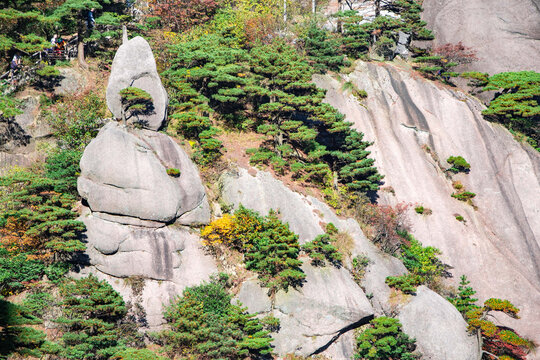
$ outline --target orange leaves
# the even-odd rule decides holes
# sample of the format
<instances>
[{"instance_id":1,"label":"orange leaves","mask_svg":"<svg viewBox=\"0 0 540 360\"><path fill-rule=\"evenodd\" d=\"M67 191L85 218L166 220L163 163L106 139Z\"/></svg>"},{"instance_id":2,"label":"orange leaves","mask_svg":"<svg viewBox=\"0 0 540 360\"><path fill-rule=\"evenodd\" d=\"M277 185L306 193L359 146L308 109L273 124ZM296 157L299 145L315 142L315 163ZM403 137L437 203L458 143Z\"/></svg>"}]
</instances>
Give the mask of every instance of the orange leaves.
<instances>
[{"instance_id":1,"label":"orange leaves","mask_svg":"<svg viewBox=\"0 0 540 360\"><path fill-rule=\"evenodd\" d=\"M28 227L26 224L13 217L9 217L5 226L0 229L0 243L8 252L16 254L32 252L33 254L26 256L30 260L43 260L48 259L53 255L50 251L43 248L41 241L37 238L27 235Z\"/></svg>"}]
</instances>

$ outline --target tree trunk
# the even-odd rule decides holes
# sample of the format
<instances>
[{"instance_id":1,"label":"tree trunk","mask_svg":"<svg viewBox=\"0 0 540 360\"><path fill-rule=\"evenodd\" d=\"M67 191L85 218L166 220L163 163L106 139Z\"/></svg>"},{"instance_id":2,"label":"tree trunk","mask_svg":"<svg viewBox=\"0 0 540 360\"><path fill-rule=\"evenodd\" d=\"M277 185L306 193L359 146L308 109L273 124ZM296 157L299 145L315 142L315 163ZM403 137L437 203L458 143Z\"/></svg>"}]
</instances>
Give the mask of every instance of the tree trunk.
<instances>
[{"instance_id":1,"label":"tree trunk","mask_svg":"<svg viewBox=\"0 0 540 360\"><path fill-rule=\"evenodd\" d=\"M380 0L376 0L374 1L375 7L375 17L379 17L380 15Z\"/></svg>"},{"instance_id":2,"label":"tree trunk","mask_svg":"<svg viewBox=\"0 0 540 360\"><path fill-rule=\"evenodd\" d=\"M287 0L283 0L283 20L285 24L287 21Z\"/></svg>"},{"instance_id":3,"label":"tree trunk","mask_svg":"<svg viewBox=\"0 0 540 360\"><path fill-rule=\"evenodd\" d=\"M337 31L338 33L342 33L342 22L340 18L338 16L337 23ZM342 0L338 0L338 11L339 13L342 9Z\"/></svg>"},{"instance_id":4,"label":"tree trunk","mask_svg":"<svg viewBox=\"0 0 540 360\"><path fill-rule=\"evenodd\" d=\"M316 0L312 0L312 13L315 14L316 12Z\"/></svg>"},{"instance_id":5,"label":"tree trunk","mask_svg":"<svg viewBox=\"0 0 540 360\"><path fill-rule=\"evenodd\" d=\"M78 23L77 44L77 56L79 64L83 69L87 69L88 65L85 60L84 47L84 25L82 20L79 20Z\"/></svg>"}]
</instances>

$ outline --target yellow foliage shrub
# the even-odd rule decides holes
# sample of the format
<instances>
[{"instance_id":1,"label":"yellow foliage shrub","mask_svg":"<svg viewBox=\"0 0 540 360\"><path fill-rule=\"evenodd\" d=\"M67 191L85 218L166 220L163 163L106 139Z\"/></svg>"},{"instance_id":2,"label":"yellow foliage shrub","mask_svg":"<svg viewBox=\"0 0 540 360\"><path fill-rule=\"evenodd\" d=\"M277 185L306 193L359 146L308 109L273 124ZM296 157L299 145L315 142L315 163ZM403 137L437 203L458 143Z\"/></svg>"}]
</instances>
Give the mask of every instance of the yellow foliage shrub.
<instances>
[{"instance_id":1,"label":"yellow foliage shrub","mask_svg":"<svg viewBox=\"0 0 540 360\"><path fill-rule=\"evenodd\" d=\"M232 243L235 224L235 216L226 213L223 217L216 220L212 222L201 231L201 236L204 240L204 244L210 246L222 243L228 244Z\"/></svg>"}]
</instances>

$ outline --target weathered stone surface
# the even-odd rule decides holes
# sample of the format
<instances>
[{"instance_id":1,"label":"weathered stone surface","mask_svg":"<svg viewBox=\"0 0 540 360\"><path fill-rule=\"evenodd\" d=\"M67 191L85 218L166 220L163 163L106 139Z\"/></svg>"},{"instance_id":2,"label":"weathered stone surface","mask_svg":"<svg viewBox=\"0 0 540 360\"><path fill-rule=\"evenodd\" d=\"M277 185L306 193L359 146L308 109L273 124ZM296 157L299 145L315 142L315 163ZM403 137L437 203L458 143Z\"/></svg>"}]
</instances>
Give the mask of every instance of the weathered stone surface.
<instances>
[{"instance_id":1,"label":"weathered stone surface","mask_svg":"<svg viewBox=\"0 0 540 360\"><path fill-rule=\"evenodd\" d=\"M58 95L65 96L73 95L78 93L85 87L87 82L85 76L81 73L72 68L59 68L61 78L59 83L54 89L54 93Z\"/></svg>"},{"instance_id":2,"label":"weathered stone surface","mask_svg":"<svg viewBox=\"0 0 540 360\"><path fill-rule=\"evenodd\" d=\"M173 280L173 270L179 268L181 262L178 252L184 249L183 239L186 235L186 231L174 229L167 227L159 229L122 225L114 222L104 221L89 214L81 218L87 227L86 236L88 243L87 252L91 263L100 271L115 277L141 276L147 278L158 280Z\"/></svg>"},{"instance_id":3,"label":"weathered stone surface","mask_svg":"<svg viewBox=\"0 0 540 360\"><path fill-rule=\"evenodd\" d=\"M341 111L369 141L376 141L370 150L380 172L385 175L383 187L392 188L393 192L379 191L380 203L393 204L400 202L420 204L432 210L432 216L418 216L412 209L410 215L414 235L426 245L436 246L443 252L442 261L453 266L454 279L465 273L471 281L481 301L491 297L507 298L520 308L522 320L517 321L504 316L499 319L520 333L539 341L540 315L540 197L540 154L528 146L516 142L508 131L501 126L485 121L480 113L483 107L478 101L458 91L454 91L418 77L413 77L408 70L386 65L379 65L360 62L347 79L370 94L362 107L354 98L342 94L340 83L328 77L316 76L315 83L328 90L327 101ZM426 147L442 161L453 155L462 155L471 165L471 173L455 175L453 180L460 180L467 190L477 193L474 202L479 208L476 212L471 206L452 198L452 180L448 179L432 156L425 151ZM457 222L454 214L461 214L467 223Z\"/></svg>"},{"instance_id":4,"label":"weathered stone surface","mask_svg":"<svg viewBox=\"0 0 540 360\"><path fill-rule=\"evenodd\" d=\"M212 256L205 253L198 236L183 228L167 227L159 229L124 225L99 219L92 215L86 208L81 218L87 228L86 234L87 248L86 255L88 256L90 264L82 269L81 273L73 275L85 276L92 272L101 279L106 279L123 297L125 301L140 305L144 308L149 329L155 330L165 323L162 314L162 305L168 305L176 296L181 295L184 287L197 285L209 279L210 275L217 272L217 266ZM131 286L134 276L144 282L144 287L139 294Z\"/></svg>"},{"instance_id":5,"label":"weathered stone surface","mask_svg":"<svg viewBox=\"0 0 540 360\"><path fill-rule=\"evenodd\" d=\"M298 234L301 244L312 240L318 235L324 233L324 225L331 222L341 231L349 234L352 238L351 253L353 257L362 254L370 259L362 285L366 292L372 295L371 301L378 316L390 311L388 300L390 289L385 282L386 276L396 276L406 273L406 269L400 261L396 258L380 252L364 235L359 225L355 220L338 218L328 206L319 200L310 196L306 197L291 190L267 172L257 171L255 176L250 175L248 170L240 168L238 170L225 174L221 179L221 192L222 200L236 208L241 204L262 214L267 214L270 209L280 210L281 220L288 223L291 230Z\"/></svg>"},{"instance_id":6,"label":"weathered stone surface","mask_svg":"<svg viewBox=\"0 0 540 360\"><path fill-rule=\"evenodd\" d=\"M422 3L424 10L422 17L434 31L436 45L460 42L476 50L479 61L467 65L466 69L475 70L492 74L507 71L533 70L540 71L540 13L540 0L515 0L510 3L504 0L426 0Z\"/></svg>"},{"instance_id":7,"label":"weathered stone surface","mask_svg":"<svg viewBox=\"0 0 540 360\"><path fill-rule=\"evenodd\" d=\"M118 221L122 221L123 217L131 217L139 219L169 223L187 213L190 218L183 223L205 223L209 221L210 212L207 204L206 195L196 167L182 149L164 134L143 130L130 130L112 121L101 129L100 133L86 148L81 161L81 174L78 180L78 190L82 197L86 199L92 211L117 215ZM167 175L166 168L178 168L182 174L177 178ZM195 212L197 216L192 216L196 208L203 208Z\"/></svg>"},{"instance_id":8,"label":"weathered stone surface","mask_svg":"<svg viewBox=\"0 0 540 360\"><path fill-rule=\"evenodd\" d=\"M411 35L405 33L401 31L399 31L398 35L398 39L394 53L395 55L399 55L403 57L404 58L408 58L410 57L410 53L408 49L409 46L411 41Z\"/></svg>"},{"instance_id":9,"label":"weathered stone surface","mask_svg":"<svg viewBox=\"0 0 540 360\"><path fill-rule=\"evenodd\" d=\"M411 297L410 302L402 307L398 317L403 327L403 331L410 336L416 338L417 349L422 355L422 359L431 360L480 360L480 351L476 336L470 335L467 331L467 325L462 316L453 305L439 295L424 286L420 286L417 290L416 296Z\"/></svg>"},{"instance_id":10,"label":"weathered stone surface","mask_svg":"<svg viewBox=\"0 0 540 360\"><path fill-rule=\"evenodd\" d=\"M272 314L280 320L280 331L273 335L276 352L281 355L292 353L305 356L321 351L338 339L342 334L355 327L368 322L373 316L373 310L363 291L352 279L348 271L343 268L338 269L332 266L324 267L314 267L309 264L309 260L305 259L302 269L306 275L305 283L298 290L290 289L286 292L282 290L277 293L273 303ZM259 287L256 281L248 281L243 284L239 294L239 298L250 312L257 312L266 313L270 308L271 304L266 290ZM343 354L351 349L340 351L333 351L336 359L343 358Z\"/></svg>"},{"instance_id":11,"label":"weathered stone surface","mask_svg":"<svg viewBox=\"0 0 540 360\"><path fill-rule=\"evenodd\" d=\"M168 98L166 91L161 82L156 66L155 60L151 49L147 41L140 37L135 37L120 46L114 58L106 94L108 107L117 119L122 119L122 107L119 92L123 89L130 86L142 89L149 93L152 97L154 110L149 114L138 115L138 120L143 127L153 130L158 130L163 124L166 119L167 112Z\"/></svg>"}]
</instances>

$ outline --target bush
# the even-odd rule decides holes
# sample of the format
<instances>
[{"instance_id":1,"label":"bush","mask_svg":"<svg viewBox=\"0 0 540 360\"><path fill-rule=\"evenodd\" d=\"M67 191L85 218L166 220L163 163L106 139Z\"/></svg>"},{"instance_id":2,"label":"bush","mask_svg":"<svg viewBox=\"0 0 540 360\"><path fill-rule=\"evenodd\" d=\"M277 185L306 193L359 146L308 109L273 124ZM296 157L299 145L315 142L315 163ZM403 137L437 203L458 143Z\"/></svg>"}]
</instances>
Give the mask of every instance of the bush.
<instances>
[{"instance_id":1,"label":"bush","mask_svg":"<svg viewBox=\"0 0 540 360\"><path fill-rule=\"evenodd\" d=\"M217 246L222 243L229 247L244 253L244 259L247 269L257 272L262 285L270 288L270 292L273 293L282 288L286 290L289 286L299 286L305 277L299 266L303 263L298 258L300 248L297 235L290 231L288 225L281 222L273 210L264 218L257 213L241 206L233 215L226 214L221 218L216 220L202 230L201 234L207 246Z\"/></svg>"},{"instance_id":2,"label":"bush","mask_svg":"<svg viewBox=\"0 0 540 360\"><path fill-rule=\"evenodd\" d=\"M413 360L417 358L413 353L415 349L415 340L411 338L401 330L402 326L398 319L386 317L379 317L370 321L370 326L356 337L357 349L355 356L356 359L376 359L385 360L392 359Z\"/></svg>"},{"instance_id":3,"label":"bush","mask_svg":"<svg viewBox=\"0 0 540 360\"><path fill-rule=\"evenodd\" d=\"M406 213L409 205L401 203L394 207L386 205L379 206L375 204L365 203L357 206L356 216L364 226L364 231L369 239L384 251L390 254L396 254L399 250L403 239L400 234L409 230L409 224Z\"/></svg>"},{"instance_id":4,"label":"bush","mask_svg":"<svg viewBox=\"0 0 540 360\"><path fill-rule=\"evenodd\" d=\"M95 94L91 93L76 96L72 96L54 104L50 109L44 111L44 119L50 125L54 135L61 149L77 150L82 152L86 146L97 134L99 130L104 123L104 119L107 113L107 107L102 97Z\"/></svg>"},{"instance_id":5,"label":"bush","mask_svg":"<svg viewBox=\"0 0 540 360\"><path fill-rule=\"evenodd\" d=\"M60 354L64 358L76 360L81 359L97 359L108 358L124 348L123 338L120 334L118 324L127 312L123 298L105 281L99 281L95 276L91 275L86 278L76 280L68 279L60 288L60 293L63 298L61 305L63 315L55 320L60 326L64 332L61 342L62 346Z\"/></svg>"},{"instance_id":6,"label":"bush","mask_svg":"<svg viewBox=\"0 0 540 360\"><path fill-rule=\"evenodd\" d=\"M175 177L179 177L181 172L180 171L179 169L175 168L168 168L166 171L169 176Z\"/></svg>"},{"instance_id":7,"label":"bush","mask_svg":"<svg viewBox=\"0 0 540 360\"><path fill-rule=\"evenodd\" d=\"M441 255L441 251L439 249L430 246L424 247L421 242L417 240L411 235L407 234L406 239L408 243L402 244L400 257L406 267L412 274L421 276L422 282L429 284L444 273L445 268L442 262L438 259L437 255Z\"/></svg>"},{"instance_id":8,"label":"bush","mask_svg":"<svg viewBox=\"0 0 540 360\"><path fill-rule=\"evenodd\" d=\"M461 156L450 156L447 160L447 162L453 166L447 170L452 172L454 173L463 172L469 173L470 169L470 164Z\"/></svg>"},{"instance_id":9,"label":"bush","mask_svg":"<svg viewBox=\"0 0 540 360\"><path fill-rule=\"evenodd\" d=\"M315 266L325 266L325 260L339 268L342 264L342 260L343 256L332 243L336 241L327 234L322 235L318 235L313 241L306 243L300 247L304 252L308 254L311 259L311 264Z\"/></svg>"},{"instance_id":10,"label":"bush","mask_svg":"<svg viewBox=\"0 0 540 360\"><path fill-rule=\"evenodd\" d=\"M401 291L406 294L415 294L417 286L422 285L423 281L424 281L421 276L412 274L405 274L407 275L395 276L390 276L385 279L385 283L389 286Z\"/></svg>"},{"instance_id":11,"label":"bush","mask_svg":"<svg viewBox=\"0 0 540 360\"><path fill-rule=\"evenodd\" d=\"M460 215L457 215L455 216L456 220L457 220L461 222L465 222L465 221L464 217Z\"/></svg>"},{"instance_id":12,"label":"bush","mask_svg":"<svg viewBox=\"0 0 540 360\"><path fill-rule=\"evenodd\" d=\"M191 28L199 24L203 24L211 19L219 7L220 1L212 0L150 0L149 3L151 12L150 16L157 17L164 26L175 32L182 32Z\"/></svg>"},{"instance_id":13,"label":"bush","mask_svg":"<svg viewBox=\"0 0 540 360\"><path fill-rule=\"evenodd\" d=\"M475 197L476 195L477 194L467 191L463 191L465 192L458 193L454 193L450 196L454 198L455 198L460 201L468 201Z\"/></svg>"},{"instance_id":14,"label":"bush","mask_svg":"<svg viewBox=\"0 0 540 360\"><path fill-rule=\"evenodd\" d=\"M462 275L460 279L461 279L458 289L458 293L456 297L448 297L447 300L453 304L462 314L464 314L471 310L480 308L475 304L478 299L472 297L475 295L476 291L474 291L472 287L468 286L470 283L465 275Z\"/></svg>"},{"instance_id":15,"label":"bush","mask_svg":"<svg viewBox=\"0 0 540 360\"><path fill-rule=\"evenodd\" d=\"M188 288L183 292L183 296L176 299L165 309L164 316L169 325L169 329L156 334L157 339L163 344L166 351L172 356L179 353L196 358L219 359L225 358L230 359L258 358L271 354L270 342L272 341L268 331L264 330L260 320L256 319L243 308L231 304L231 297L218 282L214 281L210 283Z\"/></svg>"},{"instance_id":16,"label":"bush","mask_svg":"<svg viewBox=\"0 0 540 360\"><path fill-rule=\"evenodd\" d=\"M45 175L48 179L56 180L54 191L61 193L68 193L78 197L77 188L77 179L80 174L80 168L79 164L82 156L82 151L77 150L64 149L55 151L47 157L45 167L46 170Z\"/></svg>"},{"instance_id":17,"label":"bush","mask_svg":"<svg viewBox=\"0 0 540 360\"><path fill-rule=\"evenodd\" d=\"M138 118L138 115L150 114L153 110L153 103L152 98L150 94L144 90L136 87L128 87L123 89L119 93L120 95L124 113L124 118L126 121L134 116Z\"/></svg>"},{"instance_id":18,"label":"bush","mask_svg":"<svg viewBox=\"0 0 540 360\"><path fill-rule=\"evenodd\" d=\"M532 71L523 71L519 72L510 72L500 73L488 78L488 84L484 87L483 91L493 90L498 91L494 98L490 103L487 109L483 111L484 116L489 120L499 122L503 124L508 128L512 130L521 132L529 137L532 146L539 149L540 133L540 115L538 108L540 101L540 73Z\"/></svg>"},{"instance_id":19,"label":"bush","mask_svg":"<svg viewBox=\"0 0 540 360\"><path fill-rule=\"evenodd\" d=\"M5 177L0 178L0 188L7 191L0 193L0 205L4 211L0 215L4 226L0 227L3 237L2 242L4 247L15 253L31 253L34 257L48 261L58 261L67 259L75 252L85 250L85 245L79 240L79 236L85 229L84 224L76 219L79 215L71 209L75 201L75 197L69 194L56 192L55 189L65 186L63 182L44 177L38 173L30 172L23 169L12 173Z\"/></svg>"},{"instance_id":20,"label":"bush","mask_svg":"<svg viewBox=\"0 0 540 360\"><path fill-rule=\"evenodd\" d=\"M360 285L362 281L366 271L366 269L370 262L370 259L365 255L358 255L352 259L352 267L351 272L353 276L353 278L358 285Z\"/></svg>"}]
</instances>

